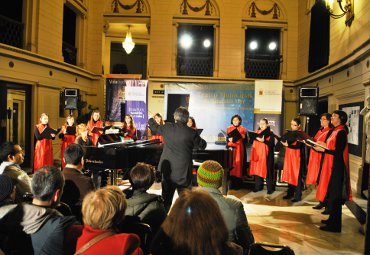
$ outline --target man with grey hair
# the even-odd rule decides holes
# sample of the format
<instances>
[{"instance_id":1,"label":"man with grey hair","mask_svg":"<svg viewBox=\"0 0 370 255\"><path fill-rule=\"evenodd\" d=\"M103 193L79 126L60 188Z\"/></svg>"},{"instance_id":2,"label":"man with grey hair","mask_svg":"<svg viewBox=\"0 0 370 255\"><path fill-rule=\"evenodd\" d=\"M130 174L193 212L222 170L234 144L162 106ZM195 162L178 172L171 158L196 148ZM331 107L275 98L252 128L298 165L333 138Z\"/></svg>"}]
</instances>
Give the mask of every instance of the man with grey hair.
<instances>
[{"instance_id":1,"label":"man with grey hair","mask_svg":"<svg viewBox=\"0 0 370 255\"><path fill-rule=\"evenodd\" d=\"M158 125L153 118L149 119L148 123L151 130L154 134L158 134L164 136L164 145L158 168L162 174L162 196L164 200L165 209L169 212L174 194L176 188L179 194L186 188L190 188L192 179L192 153L193 149L205 149L207 144L199 135L197 131L187 126L187 121L189 117L189 113L187 109L183 107L180 107L175 110L174 115L175 123L167 123L164 125Z\"/></svg>"},{"instance_id":2,"label":"man with grey hair","mask_svg":"<svg viewBox=\"0 0 370 255\"><path fill-rule=\"evenodd\" d=\"M19 205L13 210L0 219L0 229L1 234L6 234L7 238L6 247L0 247L10 253L29 254L32 249L34 254L64 254L68 242L65 239L65 232L72 224L77 223L73 216L64 216L59 212L53 208L59 204L60 198L63 191L64 183L64 179L61 171L54 167L42 167L33 175L32 182L32 189L33 199L32 204L23 203ZM20 237L24 238L24 242L19 242ZM23 243L20 246L16 244Z\"/></svg>"}]
</instances>

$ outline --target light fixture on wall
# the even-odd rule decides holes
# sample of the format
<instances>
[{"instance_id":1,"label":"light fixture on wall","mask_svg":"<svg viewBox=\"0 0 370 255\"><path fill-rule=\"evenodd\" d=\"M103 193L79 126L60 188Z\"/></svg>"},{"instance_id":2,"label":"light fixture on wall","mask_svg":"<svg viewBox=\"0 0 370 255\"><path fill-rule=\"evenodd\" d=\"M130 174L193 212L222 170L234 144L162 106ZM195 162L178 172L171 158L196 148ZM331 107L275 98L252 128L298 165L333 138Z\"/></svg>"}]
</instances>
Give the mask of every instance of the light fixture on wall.
<instances>
[{"instance_id":1,"label":"light fixture on wall","mask_svg":"<svg viewBox=\"0 0 370 255\"><path fill-rule=\"evenodd\" d=\"M331 17L335 19L337 19L346 16L346 20L345 22L346 26L351 26L351 24L354 19L354 0L325 0L326 6L329 11ZM334 14L333 10L333 6L335 1L337 1L340 9L342 13L338 14ZM344 4L341 2L345 2Z\"/></svg>"},{"instance_id":2,"label":"light fixture on wall","mask_svg":"<svg viewBox=\"0 0 370 255\"><path fill-rule=\"evenodd\" d=\"M130 29L131 26L129 24L128 29L128 31L127 31L125 39L122 43L122 47L123 47L127 54L130 54L134 48L135 47L135 43L133 41Z\"/></svg>"}]
</instances>

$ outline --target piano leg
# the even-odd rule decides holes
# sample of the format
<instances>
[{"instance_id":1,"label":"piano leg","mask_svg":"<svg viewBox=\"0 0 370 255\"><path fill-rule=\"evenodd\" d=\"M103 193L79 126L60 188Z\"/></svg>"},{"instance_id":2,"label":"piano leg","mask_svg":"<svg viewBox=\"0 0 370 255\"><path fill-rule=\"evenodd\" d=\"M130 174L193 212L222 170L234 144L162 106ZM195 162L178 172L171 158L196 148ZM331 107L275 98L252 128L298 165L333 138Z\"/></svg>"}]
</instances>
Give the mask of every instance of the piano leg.
<instances>
[{"instance_id":1,"label":"piano leg","mask_svg":"<svg viewBox=\"0 0 370 255\"><path fill-rule=\"evenodd\" d=\"M117 185L117 169L110 169L111 173L110 179L111 181L111 185Z\"/></svg>"}]
</instances>

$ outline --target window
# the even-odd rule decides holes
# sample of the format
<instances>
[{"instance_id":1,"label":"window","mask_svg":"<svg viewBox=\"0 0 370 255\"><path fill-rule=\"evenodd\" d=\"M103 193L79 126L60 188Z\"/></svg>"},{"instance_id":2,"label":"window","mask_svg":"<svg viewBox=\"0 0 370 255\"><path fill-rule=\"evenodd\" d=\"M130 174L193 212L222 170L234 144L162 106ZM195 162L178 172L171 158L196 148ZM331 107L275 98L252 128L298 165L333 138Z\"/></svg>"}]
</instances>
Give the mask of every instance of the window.
<instances>
[{"instance_id":1,"label":"window","mask_svg":"<svg viewBox=\"0 0 370 255\"><path fill-rule=\"evenodd\" d=\"M192 76L213 76L214 58L214 29L213 25L180 24L178 28L178 33L177 40L178 38L177 53L177 75Z\"/></svg>"},{"instance_id":2,"label":"window","mask_svg":"<svg viewBox=\"0 0 370 255\"><path fill-rule=\"evenodd\" d=\"M63 44L62 48L64 60L64 62L75 65L77 64L77 58L76 37L76 13L66 5L64 5L63 27Z\"/></svg>"},{"instance_id":3,"label":"window","mask_svg":"<svg viewBox=\"0 0 370 255\"><path fill-rule=\"evenodd\" d=\"M21 48L23 47L23 30L24 26L22 22L22 14L23 0L12 0L2 4L0 11L0 43L2 43L16 47Z\"/></svg>"},{"instance_id":4,"label":"window","mask_svg":"<svg viewBox=\"0 0 370 255\"><path fill-rule=\"evenodd\" d=\"M248 28L245 33L245 72L247 78L257 78L280 79L280 65L281 61L280 48L280 29L272 29L252 28Z\"/></svg>"}]
</instances>

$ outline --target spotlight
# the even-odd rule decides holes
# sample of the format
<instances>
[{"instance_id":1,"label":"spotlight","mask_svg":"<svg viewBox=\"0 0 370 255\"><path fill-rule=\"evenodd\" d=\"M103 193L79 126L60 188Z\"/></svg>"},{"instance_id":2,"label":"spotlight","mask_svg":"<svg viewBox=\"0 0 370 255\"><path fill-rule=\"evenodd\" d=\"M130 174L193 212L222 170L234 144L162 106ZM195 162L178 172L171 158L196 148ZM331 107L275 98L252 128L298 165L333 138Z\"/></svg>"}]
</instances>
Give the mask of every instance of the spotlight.
<instances>
[{"instance_id":1,"label":"spotlight","mask_svg":"<svg viewBox=\"0 0 370 255\"><path fill-rule=\"evenodd\" d=\"M249 48L252 50L256 50L258 48L258 44L257 41L252 41L251 43L250 41Z\"/></svg>"},{"instance_id":2,"label":"spotlight","mask_svg":"<svg viewBox=\"0 0 370 255\"><path fill-rule=\"evenodd\" d=\"M277 46L276 42L270 42L268 46L269 50L273 51L274 50L278 47Z\"/></svg>"},{"instance_id":3,"label":"spotlight","mask_svg":"<svg viewBox=\"0 0 370 255\"><path fill-rule=\"evenodd\" d=\"M205 39L203 42L203 46L206 48L209 48L211 45L211 41L209 39Z\"/></svg>"},{"instance_id":4,"label":"spotlight","mask_svg":"<svg viewBox=\"0 0 370 255\"><path fill-rule=\"evenodd\" d=\"M187 34L183 34L185 35L182 35L180 39L180 43L181 47L185 49L189 49L192 46L193 40L191 36Z\"/></svg>"}]
</instances>

